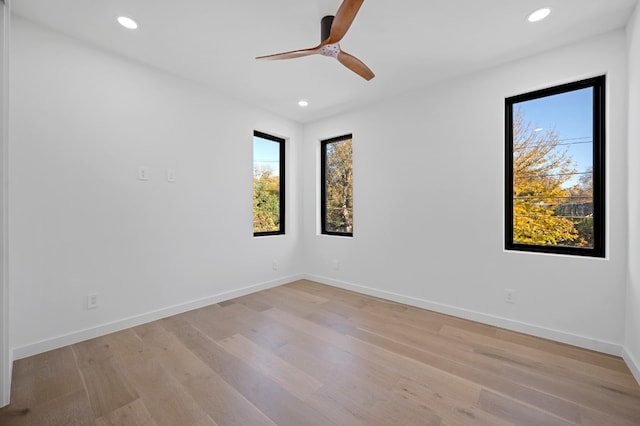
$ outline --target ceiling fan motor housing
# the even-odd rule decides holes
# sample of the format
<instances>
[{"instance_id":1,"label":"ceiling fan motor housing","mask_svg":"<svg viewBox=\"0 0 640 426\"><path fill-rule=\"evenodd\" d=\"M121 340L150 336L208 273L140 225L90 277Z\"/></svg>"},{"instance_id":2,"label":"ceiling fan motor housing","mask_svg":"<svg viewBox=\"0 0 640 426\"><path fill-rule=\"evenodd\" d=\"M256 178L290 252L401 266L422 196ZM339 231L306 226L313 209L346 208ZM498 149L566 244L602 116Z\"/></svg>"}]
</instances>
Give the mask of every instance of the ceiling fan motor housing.
<instances>
[{"instance_id":1,"label":"ceiling fan motor housing","mask_svg":"<svg viewBox=\"0 0 640 426\"><path fill-rule=\"evenodd\" d=\"M334 16L328 15L329 16L324 16L321 21L321 42L322 42L329 38L333 21L334 20Z\"/></svg>"}]
</instances>

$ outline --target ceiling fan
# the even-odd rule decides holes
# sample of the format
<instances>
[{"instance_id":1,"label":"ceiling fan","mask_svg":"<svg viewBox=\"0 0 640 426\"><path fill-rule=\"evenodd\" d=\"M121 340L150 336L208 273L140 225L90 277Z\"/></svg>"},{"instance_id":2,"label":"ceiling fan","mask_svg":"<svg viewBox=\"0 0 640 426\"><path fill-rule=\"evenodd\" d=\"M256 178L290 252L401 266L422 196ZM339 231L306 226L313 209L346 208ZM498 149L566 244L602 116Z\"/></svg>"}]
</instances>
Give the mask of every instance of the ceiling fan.
<instances>
[{"instance_id":1,"label":"ceiling fan","mask_svg":"<svg viewBox=\"0 0 640 426\"><path fill-rule=\"evenodd\" d=\"M291 51L270 55L257 57L258 60L271 60L292 59L317 54L334 58L348 68L368 81L372 79L375 75L364 63L357 58L342 50L339 43L347 32L355 18L364 0L344 0L340 6L335 16L326 16L321 19L321 42L318 46L311 48Z\"/></svg>"}]
</instances>

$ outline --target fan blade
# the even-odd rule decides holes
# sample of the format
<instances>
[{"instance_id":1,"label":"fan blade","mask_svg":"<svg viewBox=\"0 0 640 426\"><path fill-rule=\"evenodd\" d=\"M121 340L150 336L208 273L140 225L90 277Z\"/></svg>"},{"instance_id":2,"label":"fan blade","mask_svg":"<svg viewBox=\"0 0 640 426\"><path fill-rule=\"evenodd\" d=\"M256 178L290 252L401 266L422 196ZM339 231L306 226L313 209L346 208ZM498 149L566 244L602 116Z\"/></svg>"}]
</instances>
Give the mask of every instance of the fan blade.
<instances>
[{"instance_id":1,"label":"fan blade","mask_svg":"<svg viewBox=\"0 0 640 426\"><path fill-rule=\"evenodd\" d=\"M339 51L337 58L339 62L368 81L375 77L375 74L361 61L357 58L344 51Z\"/></svg>"},{"instance_id":2,"label":"fan blade","mask_svg":"<svg viewBox=\"0 0 640 426\"><path fill-rule=\"evenodd\" d=\"M323 43L330 44L337 43L344 37L355 18L364 0L344 0L337 12L333 20L329 38Z\"/></svg>"},{"instance_id":3,"label":"fan blade","mask_svg":"<svg viewBox=\"0 0 640 426\"><path fill-rule=\"evenodd\" d=\"M277 60L298 58L315 54L318 54L320 46L317 46L313 48L291 51L285 52L269 55L256 57L256 59L261 60Z\"/></svg>"}]
</instances>

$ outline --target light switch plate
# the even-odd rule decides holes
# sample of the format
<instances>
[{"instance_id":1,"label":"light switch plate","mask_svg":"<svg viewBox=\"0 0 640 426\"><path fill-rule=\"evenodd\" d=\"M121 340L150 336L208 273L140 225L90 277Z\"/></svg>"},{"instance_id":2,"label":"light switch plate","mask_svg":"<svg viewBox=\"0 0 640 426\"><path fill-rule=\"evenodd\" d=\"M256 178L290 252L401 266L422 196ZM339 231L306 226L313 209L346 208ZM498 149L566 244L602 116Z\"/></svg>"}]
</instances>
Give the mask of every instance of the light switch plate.
<instances>
[{"instance_id":1,"label":"light switch plate","mask_svg":"<svg viewBox=\"0 0 640 426\"><path fill-rule=\"evenodd\" d=\"M137 169L137 172L138 180L145 181L147 181L149 178L149 173L148 168L143 166L139 166Z\"/></svg>"},{"instance_id":2,"label":"light switch plate","mask_svg":"<svg viewBox=\"0 0 640 426\"><path fill-rule=\"evenodd\" d=\"M87 295L87 309L96 309L98 306L98 297L97 293L92 293Z\"/></svg>"}]
</instances>

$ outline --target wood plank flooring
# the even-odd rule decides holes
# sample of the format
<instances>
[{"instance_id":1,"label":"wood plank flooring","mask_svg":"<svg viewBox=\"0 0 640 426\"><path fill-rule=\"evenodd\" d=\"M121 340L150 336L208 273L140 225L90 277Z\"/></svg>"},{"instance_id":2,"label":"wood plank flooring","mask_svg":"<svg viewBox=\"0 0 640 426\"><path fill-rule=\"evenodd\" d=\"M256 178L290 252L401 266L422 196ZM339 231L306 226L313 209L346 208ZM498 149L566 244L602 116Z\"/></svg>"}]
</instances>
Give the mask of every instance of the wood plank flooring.
<instances>
[{"instance_id":1,"label":"wood plank flooring","mask_svg":"<svg viewBox=\"0 0 640 426\"><path fill-rule=\"evenodd\" d=\"M299 281L28 358L14 363L11 405L0 410L0 425L13 425L297 425L640 425L640 387L620 358L578 348L366 296L307 281Z\"/></svg>"}]
</instances>

